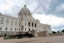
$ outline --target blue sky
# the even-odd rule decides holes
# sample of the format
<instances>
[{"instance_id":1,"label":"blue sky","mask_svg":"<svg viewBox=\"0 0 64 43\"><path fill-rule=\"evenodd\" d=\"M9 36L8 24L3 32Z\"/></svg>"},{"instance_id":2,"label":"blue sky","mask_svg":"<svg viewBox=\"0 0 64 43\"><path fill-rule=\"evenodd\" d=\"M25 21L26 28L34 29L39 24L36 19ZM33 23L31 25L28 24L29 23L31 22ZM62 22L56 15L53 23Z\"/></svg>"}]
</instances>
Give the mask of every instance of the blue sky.
<instances>
[{"instance_id":1,"label":"blue sky","mask_svg":"<svg viewBox=\"0 0 64 43\"><path fill-rule=\"evenodd\" d=\"M39 19L41 23L46 24L52 25L51 26L53 31L54 29L56 31L64 29L64 0L0 0L0 12L6 15L15 16L13 17L18 17L18 13L22 7L26 4L30 11L31 11L32 15L35 19Z\"/></svg>"}]
</instances>

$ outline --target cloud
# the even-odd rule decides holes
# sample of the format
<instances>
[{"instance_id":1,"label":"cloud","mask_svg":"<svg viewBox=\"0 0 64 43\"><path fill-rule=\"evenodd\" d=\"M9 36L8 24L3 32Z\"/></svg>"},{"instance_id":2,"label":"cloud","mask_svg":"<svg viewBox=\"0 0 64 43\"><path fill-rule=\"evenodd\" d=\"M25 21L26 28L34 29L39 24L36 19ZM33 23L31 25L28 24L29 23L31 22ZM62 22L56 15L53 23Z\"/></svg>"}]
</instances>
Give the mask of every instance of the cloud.
<instances>
[{"instance_id":1,"label":"cloud","mask_svg":"<svg viewBox=\"0 0 64 43\"><path fill-rule=\"evenodd\" d=\"M42 14L36 14L32 15L34 18L40 20L41 23L43 24L47 24L51 25L52 31L59 31L60 30L61 31L64 27L64 18L62 18L55 16L51 14L48 15L44 13Z\"/></svg>"},{"instance_id":2,"label":"cloud","mask_svg":"<svg viewBox=\"0 0 64 43\"><path fill-rule=\"evenodd\" d=\"M52 0L38 0L37 3L38 1L38 6L37 7L34 11L34 13L41 13L46 12L49 8L50 10L50 7Z\"/></svg>"},{"instance_id":3,"label":"cloud","mask_svg":"<svg viewBox=\"0 0 64 43\"><path fill-rule=\"evenodd\" d=\"M41 12L42 13L44 12L44 10L46 10L50 8L50 3L51 3L51 0L29 0L27 1L27 0L6 0L6 1L5 0L0 0L0 12L7 14L9 13L12 12L12 15L13 15L13 11L16 13L15 10L13 10L15 7L18 7L18 9L21 9L26 4L27 6L33 14L35 12L35 13L38 13L39 12L39 13ZM5 11L7 11L5 12ZM13 10L13 11L12 10Z\"/></svg>"},{"instance_id":4,"label":"cloud","mask_svg":"<svg viewBox=\"0 0 64 43\"><path fill-rule=\"evenodd\" d=\"M33 10L34 12L37 7L38 5L38 0L27 0L29 1L26 0L26 4L28 8L29 8L32 13L33 13Z\"/></svg>"},{"instance_id":5,"label":"cloud","mask_svg":"<svg viewBox=\"0 0 64 43\"><path fill-rule=\"evenodd\" d=\"M24 6L25 2L25 0L21 1L23 0L5 0L7 1L3 0L0 0L1 4L0 2L0 12L4 14L13 16L17 17L19 9L23 8L21 7ZM14 9L14 10L13 11L13 9ZM16 15L15 16L15 14L16 14Z\"/></svg>"},{"instance_id":6,"label":"cloud","mask_svg":"<svg viewBox=\"0 0 64 43\"><path fill-rule=\"evenodd\" d=\"M56 7L57 12L58 11L60 11L64 10L64 3L61 4Z\"/></svg>"},{"instance_id":7,"label":"cloud","mask_svg":"<svg viewBox=\"0 0 64 43\"><path fill-rule=\"evenodd\" d=\"M62 31L64 29L64 25L60 25L58 26L54 26L53 25L52 30L57 31Z\"/></svg>"},{"instance_id":8,"label":"cloud","mask_svg":"<svg viewBox=\"0 0 64 43\"><path fill-rule=\"evenodd\" d=\"M62 18L55 16L51 14L48 15L44 14L35 14L32 16L36 19L39 19L41 23L48 24L52 26L55 26L64 25L64 18Z\"/></svg>"},{"instance_id":9,"label":"cloud","mask_svg":"<svg viewBox=\"0 0 64 43\"><path fill-rule=\"evenodd\" d=\"M64 25L64 18L61 18L61 17L64 17L64 11L62 12L62 10L64 10L64 2L61 0L59 1L59 0L0 0L0 12L2 12L3 14L10 15L10 16L18 17L18 13L20 10L26 4L29 10L31 11L32 14L32 13L34 18L39 19L41 23L44 23L44 24L50 24L52 26L53 29L55 27L55 29L59 30L56 27L58 27L58 28L62 28L62 26ZM62 4L61 2L63 2ZM62 13L63 15L61 15ZM59 17L60 15L61 17ZM52 13L50 14L50 13ZM61 11L61 12L60 12ZM58 17L57 17L58 16Z\"/></svg>"},{"instance_id":10,"label":"cloud","mask_svg":"<svg viewBox=\"0 0 64 43\"><path fill-rule=\"evenodd\" d=\"M13 1L7 0L9 1L4 2L6 3L0 4L0 10L6 10L10 9L15 5Z\"/></svg>"}]
</instances>

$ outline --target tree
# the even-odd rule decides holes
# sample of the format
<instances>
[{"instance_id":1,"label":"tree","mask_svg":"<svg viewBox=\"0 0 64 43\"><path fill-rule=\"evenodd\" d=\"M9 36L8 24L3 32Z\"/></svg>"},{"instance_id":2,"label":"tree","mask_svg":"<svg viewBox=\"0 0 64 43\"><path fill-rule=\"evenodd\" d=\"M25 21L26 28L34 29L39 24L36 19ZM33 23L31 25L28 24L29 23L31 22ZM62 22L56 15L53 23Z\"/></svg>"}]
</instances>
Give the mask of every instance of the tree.
<instances>
[{"instance_id":1,"label":"tree","mask_svg":"<svg viewBox=\"0 0 64 43\"><path fill-rule=\"evenodd\" d=\"M60 31L63 32L64 32L64 30Z\"/></svg>"},{"instance_id":2,"label":"tree","mask_svg":"<svg viewBox=\"0 0 64 43\"><path fill-rule=\"evenodd\" d=\"M51 32L54 34L56 34L56 32L54 31Z\"/></svg>"}]
</instances>

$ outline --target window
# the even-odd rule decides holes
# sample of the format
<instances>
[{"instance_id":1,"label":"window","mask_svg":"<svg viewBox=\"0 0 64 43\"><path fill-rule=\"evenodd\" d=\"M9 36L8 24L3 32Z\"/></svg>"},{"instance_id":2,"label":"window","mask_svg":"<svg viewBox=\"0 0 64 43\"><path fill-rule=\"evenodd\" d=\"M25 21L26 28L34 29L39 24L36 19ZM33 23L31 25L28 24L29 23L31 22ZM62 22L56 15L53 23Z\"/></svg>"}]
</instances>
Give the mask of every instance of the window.
<instances>
[{"instance_id":1,"label":"window","mask_svg":"<svg viewBox=\"0 0 64 43\"><path fill-rule=\"evenodd\" d=\"M12 21L14 20L12 19L11 19Z\"/></svg>"},{"instance_id":2,"label":"window","mask_svg":"<svg viewBox=\"0 0 64 43\"><path fill-rule=\"evenodd\" d=\"M13 28L9 29L12 30L12 29Z\"/></svg>"},{"instance_id":3,"label":"window","mask_svg":"<svg viewBox=\"0 0 64 43\"><path fill-rule=\"evenodd\" d=\"M30 27L29 30L30 32Z\"/></svg>"},{"instance_id":4,"label":"window","mask_svg":"<svg viewBox=\"0 0 64 43\"><path fill-rule=\"evenodd\" d=\"M8 25L9 20L8 16L7 19L6 24Z\"/></svg>"},{"instance_id":5,"label":"window","mask_svg":"<svg viewBox=\"0 0 64 43\"><path fill-rule=\"evenodd\" d=\"M2 27L0 27L0 30L2 30Z\"/></svg>"},{"instance_id":6,"label":"window","mask_svg":"<svg viewBox=\"0 0 64 43\"><path fill-rule=\"evenodd\" d=\"M13 19L11 19L11 25L13 25Z\"/></svg>"},{"instance_id":7,"label":"window","mask_svg":"<svg viewBox=\"0 0 64 43\"><path fill-rule=\"evenodd\" d=\"M20 32L20 27L19 30Z\"/></svg>"},{"instance_id":8,"label":"window","mask_svg":"<svg viewBox=\"0 0 64 43\"><path fill-rule=\"evenodd\" d=\"M26 27L25 30L26 32Z\"/></svg>"},{"instance_id":9,"label":"window","mask_svg":"<svg viewBox=\"0 0 64 43\"><path fill-rule=\"evenodd\" d=\"M22 31L23 30L23 26L21 26Z\"/></svg>"},{"instance_id":10,"label":"window","mask_svg":"<svg viewBox=\"0 0 64 43\"><path fill-rule=\"evenodd\" d=\"M9 20L8 16L7 19L8 20Z\"/></svg>"},{"instance_id":11,"label":"window","mask_svg":"<svg viewBox=\"0 0 64 43\"><path fill-rule=\"evenodd\" d=\"M7 30L7 27L4 29Z\"/></svg>"},{"instance_id":12,"label":"window","mask_svg":"<svg viewBox=\"0 0 64 43\"><path fill-rule=\"evenodd\" d=\"M1 18L4 19L4 17Z\"/></svg>"},{"instance_id":13,"label":"window","mask_svg":"<svg viewBox=\"0 0 64 43\"><path fill-rule=\"evenodd\" d=\"M26 13L25 14L26 16Z\"/></svg>"},{"instance_id":14,"label":"window","mask_svg":"<svg viewBox=\"0 0 64 43\"><path fill-rule=\"evenodd\" d=\"M17 26L18 20L15 21L15 26Z\"/></svg>"},{"instance_id":15,"label":"window","mask_svg":"<svg viewBox=\"0 0 64 43\"><path fill-rule=\"evenodd\" d=\"M35 26L36 28L36 23Z\"/></svg>"},{"instance_id":16,"label":"window","mask_svg":"<svg viewBox=\"0 0 64 43\"><path fill-rule=\"evenodd\" d=\"M21 17L21 22L23 20Z\"/></svg>"},{"instance_id":17,"label":"window","mask_svg":"<svg viewBox=\"0 0 64 43\"><path fill-rule=\"evenodd\" d=\"M25 25L26 27L26 23L25 21Z\"/></svg>"},{"instance_id":18,"label":"window","mask_svg":"<svg viewBox=\"0 0 64 43\"><path fill-rule=\"evenodd\" d=\"M18 21L17 19L16 21Z\"/></svg>"},{"instance_id":19,"label":"window","mask_svg":"<svg viewBox=\"0 0 64 43\"><path fill-rule=\"evenodd\" d=\"M17 22L15 22L15 26L17 26Z\"/></svg>"},{"instance_id":20,"label":"window","mask_svg":"<svg viewBox=\"0 0 64 43\"><path fill-rule=\"evenodd\" d=\"M13 25L13 21L11 21L11 25Z\"/></svg>"},{"instance_id":21,"label":"window","mask_svg":"<svg viewBox=\"0 0 64 43\"><path fill-rule=\"evenodd\" d=\"M16 32L16 27L15 30Z\"/></svg>"},{"instance_id":22,"label":"window","mask_svg":"<svg viewBox=\"0 0 64 43\"><path fill-rule=\"evenodd\" d=\"M3 20L1 20L1 24L3 24Z\"/></svg>"},{"instance_id":23,"label":"window","mask_svg":"<svg viewBox=\"0 0 64 43\"><path fill-rule=\"evenodd\" d=\"M8 21L6 21L7 26L8 25Z\"/></svg>"},{"instance_id":24,"label":"window","mask_svg":"<svg viewBox=\"0 0 64 43\"><path fill-rule=\"evenodd\" d=\"M28 26L30 26L30 22L29 21Z\"/></svg>"},{"instance_id":25,"label":"window","mask_svg":"<svg viewBox=\"0 0 64 43\"><path fill-rule=\"evenodd\" d=\"M32 22L32 26L33 28L33 24Z\"/></svg>"},{"instance_id":26,"label":"window","mask_svg":"<svg viewBox=\"0 0 64 43\"><path fill-rule=\"evenodd\" d=\"M20 22L19 25L20 27Z\"/></svg>"}]
</instances>

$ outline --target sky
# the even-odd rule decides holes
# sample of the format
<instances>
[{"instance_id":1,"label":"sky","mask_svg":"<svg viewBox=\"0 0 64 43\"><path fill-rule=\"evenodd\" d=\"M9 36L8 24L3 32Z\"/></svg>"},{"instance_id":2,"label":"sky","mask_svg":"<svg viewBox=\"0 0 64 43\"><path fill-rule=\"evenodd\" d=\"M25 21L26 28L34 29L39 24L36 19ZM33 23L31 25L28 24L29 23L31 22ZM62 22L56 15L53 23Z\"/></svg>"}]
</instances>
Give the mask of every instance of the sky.
<instances>
[{"instance_id":1,"label":"sky","mask_svg":"<svg viewBox=\"0 0 64 43\"><path fill-rule=\"evenodd\" d=\"M63 29L64 29L64 0L0 0L0 11L2 14L11 16L18 17L18 13L20 10L20 8L21 10L24 5L27 5L27 7L31 12L33 17L36 19L40 20L40 22L44 24L48 24L51 25L52 31L59 31Z\"/></svg>"}]
</instances>

